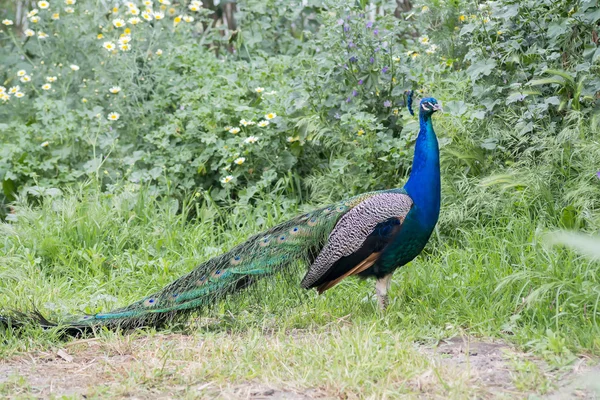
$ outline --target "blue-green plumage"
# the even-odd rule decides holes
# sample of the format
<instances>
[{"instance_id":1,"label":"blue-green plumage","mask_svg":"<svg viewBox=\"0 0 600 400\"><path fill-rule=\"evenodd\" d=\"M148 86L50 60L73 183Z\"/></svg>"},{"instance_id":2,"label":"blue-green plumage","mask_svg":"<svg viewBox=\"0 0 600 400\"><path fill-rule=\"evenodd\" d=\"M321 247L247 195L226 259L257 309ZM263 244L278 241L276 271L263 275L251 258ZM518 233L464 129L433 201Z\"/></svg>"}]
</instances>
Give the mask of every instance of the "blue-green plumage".
<instances>
[{"instance_id":1,"label":"blue-green plumage","mask_svg":"<svg viewBox=\"0 0 600 400\"><path fill-rule=\"evenodd\" d=\"M66 332L71 334L101 326L114 327L159 326L165 322L183 316L188 312L208 307L227 296L249 286L258 279L276 276L297 280L296 266L309 266L300 284L304 288L316 288L320 292L327 290L346 277L352 275L377 278L376 288L382 307L386 304L387 287L392 273L418 255L427 243L438 219L440 208L440 173L438 144L431 121L432 114L440 108L435 98L425 98L420 102L419 111L420 129L416 143L412 171L404 188L365 193L292 219L256 235L224 254L206 261L187 274L158 291L128 306L105 313L84 316L63 325ZM18 325L23 323L24 314L14 313L10 316L0 316L0 323ZM45 327L54 326L35 311L31 317Z\"/></svg>"},{"instance_id":2,"label":"blue-green plumage","mask_svg":"<svg viewBox=\"0 0 600 400\"><path fill-rule=\"evenodd\" d=\"M411 173L404 189L414 202L413 206L406 217L398 234L383 253L373 267L372 274L379 278L386 275L415 258L425 246L438 220L441 201L441 189L439 155L439 149L431 118L433 113L440 108L434 98L426 98L421 101L419 112L420 131L417 138Z\"/></svg>"}]
</instances>

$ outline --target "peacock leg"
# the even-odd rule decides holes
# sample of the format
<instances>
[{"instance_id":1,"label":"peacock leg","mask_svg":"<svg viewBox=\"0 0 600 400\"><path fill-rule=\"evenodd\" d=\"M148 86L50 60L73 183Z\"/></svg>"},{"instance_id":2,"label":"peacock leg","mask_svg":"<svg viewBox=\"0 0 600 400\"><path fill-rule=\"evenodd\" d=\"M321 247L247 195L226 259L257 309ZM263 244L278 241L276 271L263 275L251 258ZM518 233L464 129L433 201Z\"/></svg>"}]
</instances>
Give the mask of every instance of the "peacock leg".
<instances>
[{"instance_id":1,"label":"peacock leg","mask_svg":"<svg viewBox=\"0 0 600 400\"><path fill-rule=\"evenodd\" d=\"M384 310L386 309L388 302L388 292L391 281L392 275L391 273L381 278L377 279L376 284L376 292L378 299L379 304L381 309Z\"/></svg>"}]
</instances>

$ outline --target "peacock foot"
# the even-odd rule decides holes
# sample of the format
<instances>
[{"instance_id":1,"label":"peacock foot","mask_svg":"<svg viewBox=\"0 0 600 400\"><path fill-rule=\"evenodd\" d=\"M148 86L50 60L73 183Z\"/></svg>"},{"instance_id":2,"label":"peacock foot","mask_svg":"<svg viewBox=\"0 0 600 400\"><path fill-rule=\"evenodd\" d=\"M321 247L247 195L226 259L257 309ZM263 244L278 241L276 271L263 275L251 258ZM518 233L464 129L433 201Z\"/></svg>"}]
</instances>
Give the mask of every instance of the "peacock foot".
<instances>
[{"instance_id":1,"label":"peacock foot","mask_svg":"<svg viewBox=\"0 0 600 400\"><path fill-rule=\"evenodd\" d=\"M377 279L375 287L379 305L382 311L386 309L388 304L388 293L391 281L392 274L389 274L381 278Z\"/></svg>"}]
</instances>

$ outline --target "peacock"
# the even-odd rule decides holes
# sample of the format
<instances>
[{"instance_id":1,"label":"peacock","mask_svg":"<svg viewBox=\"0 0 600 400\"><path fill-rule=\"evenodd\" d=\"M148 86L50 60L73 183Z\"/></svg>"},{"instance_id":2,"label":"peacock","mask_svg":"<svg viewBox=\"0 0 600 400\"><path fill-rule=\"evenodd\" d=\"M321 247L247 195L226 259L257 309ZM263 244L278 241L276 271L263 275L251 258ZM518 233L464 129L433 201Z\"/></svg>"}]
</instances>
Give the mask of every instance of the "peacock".
<instances>
[{"instance_id":1,"label":"peacock","mask_svg":"<svg viewBox=\"0 0 600 400\"><path fill-rule=\"evenodd\" d=\"M441 191L438 141L432 125L432 115L442 108L437 100L430 97L421 100L419 106L420 130L416 141L412 169L408 180L403 188L367 192L296 217L256 235L225 253L205 262L159 291L128 306L104 313L83 316L61 325L66 333L75 334L102 326L127 329L144 326L159 327L167 322L181 317L192 311L205 308L265 277L274 276L296 277L293 266L309 265L299 285L305 289L315 288L319 294L333 287L347 277L354 275L364 278L376 278L375 288L379 305L383 310L387 306L390 281L395 270L411 261L423 250L439 218ZM5 325L20 326L32 318L43 327L57 326L35 312L30 316L20 313L12 313L0 318Z\"/></svg>"}]
</instances>

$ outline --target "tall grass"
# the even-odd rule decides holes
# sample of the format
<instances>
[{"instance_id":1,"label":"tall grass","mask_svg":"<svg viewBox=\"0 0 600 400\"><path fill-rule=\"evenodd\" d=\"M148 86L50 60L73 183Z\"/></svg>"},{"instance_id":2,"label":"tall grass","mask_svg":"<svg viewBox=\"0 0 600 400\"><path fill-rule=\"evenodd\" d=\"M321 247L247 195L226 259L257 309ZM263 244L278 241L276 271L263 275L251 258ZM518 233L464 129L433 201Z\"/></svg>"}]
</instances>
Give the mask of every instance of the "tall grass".
<instances>
[{"instance_id":1,"label":"tall grass","mask_svg":"<svg viewBox=\"0 0 600 400\"><path fill-rule=\"evenodd\" d=\"M399 333L413 340L430 340L467 332L472 335L500 337L544 354L558 364L568 363L576 352L600 353L600 279L597 272L600 265L565 249L549 247L544 243L545 231L537 215L518 203L510 205L506 195L490 202L493 212L486 206L487 218L472 218L465 215L461 203L446 203L441 224L423 255L397 273L392 284L390 307L383 315L377 309L372 282L350 279L322 296L275 282L266 282L244 295L232 298L201 314L205 319L190 328L242 331L253 329L285 330L290 329L318 329L341 318L366 329L371 324ZM92 183L58 196L41 198L37 207L22 199L13 206L12 222L1 224L2 244L0 251L0 303L4 309L29 309L33 303L52 318L63 319L70 314L105 311L141 298L193 268L197 264L228 249L251 235L301 211L293 202L273 194L252 205L236 203L218 207L208 196L187 198L182 204L167 197L156 198L143 189L124 188L112 194L100 193ZM23 341L7 332L3 356L32 345L55 342L56 336L30 331L33 342ZM488 190L466 179L465 183L454 182L455 190L466 185L470 188L468 204ZM458 221L468 221L463 229Z\"/></svg>"}]
</instances>

